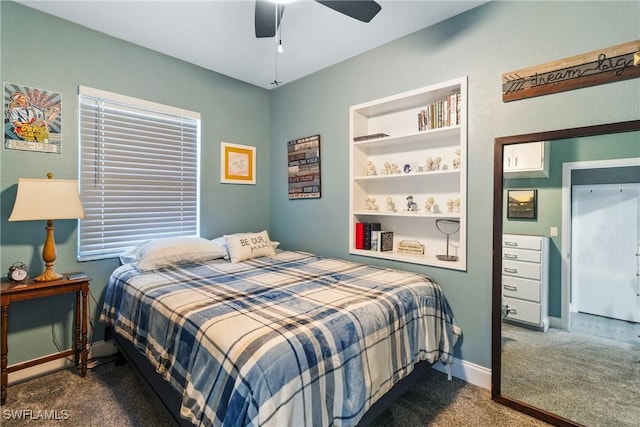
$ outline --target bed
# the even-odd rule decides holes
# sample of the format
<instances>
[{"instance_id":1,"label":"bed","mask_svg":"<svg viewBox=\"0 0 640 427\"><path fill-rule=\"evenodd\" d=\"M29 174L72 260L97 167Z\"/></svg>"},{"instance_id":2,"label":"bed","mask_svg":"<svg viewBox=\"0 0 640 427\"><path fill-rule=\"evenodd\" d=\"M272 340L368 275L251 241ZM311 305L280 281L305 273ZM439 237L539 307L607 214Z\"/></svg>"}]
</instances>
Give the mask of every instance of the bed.
<instances>
[{"instance_id":1,"label":"bed","mask_svg":"<svg viewBox=\"0 0 640 427\"><path fill-rule=\"evenodd\" d=\"M282 426L354 426L366 418L374 407L379 412L379 401L413 372L416 367L441 362L449 366L453 361L453 348L461 331L438 284L423 275L319 256L303 252L276 250L270 245L256 245L259 255L239 256L228 248L222 248L225 256L204 260L177 262L143 268L140 260L125 263L114 271L107 286L101 320L107 323L128 359L146 376L181 425Z\"/></svg>"}]
</instances>

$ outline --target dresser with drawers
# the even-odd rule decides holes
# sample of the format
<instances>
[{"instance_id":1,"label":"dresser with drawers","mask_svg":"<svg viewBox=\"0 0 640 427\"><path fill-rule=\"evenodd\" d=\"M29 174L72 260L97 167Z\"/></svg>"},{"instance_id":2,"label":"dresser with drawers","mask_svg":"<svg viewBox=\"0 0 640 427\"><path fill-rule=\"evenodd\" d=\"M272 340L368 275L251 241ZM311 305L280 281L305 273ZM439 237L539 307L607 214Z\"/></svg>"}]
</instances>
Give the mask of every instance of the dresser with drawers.
<instances>
[{"instance_id":1,"label":"dresser with drawers","mask_svg":"<svg viewBox=\"0 0 640 427\"><path fill-rule=\"evenodd\" d=\"M544 236L503 234L502 251L502 292L505 316L504 320L513 323L539 329L546 332L549 324L548 315L549 239Z\"/></svg>"}]
</instances>

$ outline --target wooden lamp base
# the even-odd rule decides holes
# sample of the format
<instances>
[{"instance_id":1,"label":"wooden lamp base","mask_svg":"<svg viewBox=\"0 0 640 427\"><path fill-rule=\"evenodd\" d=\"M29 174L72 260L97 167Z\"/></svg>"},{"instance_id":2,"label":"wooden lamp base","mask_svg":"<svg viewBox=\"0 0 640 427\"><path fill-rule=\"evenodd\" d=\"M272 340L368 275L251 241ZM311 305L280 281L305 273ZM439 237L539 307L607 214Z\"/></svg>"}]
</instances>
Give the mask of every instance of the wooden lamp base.
<instances>
[{"instance_id":1,"label":"wooden lamp base","mask_svg":"<svg viewBox=\"0 0 640 427\"><path fill-rule=\"evenodd\" d=\"M45 269L42 274L34 278L34 280L39 282L57 280L63 277L62 274L56 273L53 268L56 257L56 250L54 238L54 231L53 220L47 220L47 228L46 226L47 233L42 253L45 264Z\"/></svg>"}]
</instances>

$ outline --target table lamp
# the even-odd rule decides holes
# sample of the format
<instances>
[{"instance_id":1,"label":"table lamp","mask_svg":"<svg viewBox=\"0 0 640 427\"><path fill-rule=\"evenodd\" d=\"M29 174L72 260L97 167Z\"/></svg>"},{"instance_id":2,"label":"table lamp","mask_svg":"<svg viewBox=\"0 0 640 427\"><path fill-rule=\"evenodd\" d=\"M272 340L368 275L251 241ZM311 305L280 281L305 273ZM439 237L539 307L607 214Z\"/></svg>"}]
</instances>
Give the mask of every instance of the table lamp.
<instances>
[{"instance_id":1,"label":"table lamp","mask_svg":"<svg viewBox=\"0 0 640 427\"><path fill-rule=\"evenodd\" d=\"M45 271L34 279L37 281L47 281L59 279L63 276L55 272L53 268L56 254L53 219L83 219L85 215L80 199L77 180L69 180L53 179L53 173L47 173L48 179L41 179L19 178L16 198L13 209L8 221L18 221L47 220L47 232L42 254L45 265Z\"/></svg>"}]
</instances>

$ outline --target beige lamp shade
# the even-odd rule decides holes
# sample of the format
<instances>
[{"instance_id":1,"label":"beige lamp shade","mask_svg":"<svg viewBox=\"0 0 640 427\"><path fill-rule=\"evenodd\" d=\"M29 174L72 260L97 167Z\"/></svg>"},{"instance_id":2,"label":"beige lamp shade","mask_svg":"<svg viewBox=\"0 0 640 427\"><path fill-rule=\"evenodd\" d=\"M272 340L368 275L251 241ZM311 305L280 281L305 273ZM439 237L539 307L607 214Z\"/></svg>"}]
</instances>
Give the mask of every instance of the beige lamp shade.
<instances>
[{"instance_id":1,"label":"beige lamp shade","mask_svg":"<svg viewBox=\"0 0 640 427\"><path fill-rule=\"evenodd\" d=\"M62 275L55 272L53 268L56 257L53 220L66 219L83 219L85 216L79 195L77 180L66 180L52 179L54 174L48 173L48 179L37 179L19 178L16 198L12 212L8 220L15 221L47 220L47 232L42 254L45 265L45 271L33 279L37 281L47 281L61 279Z\"/></svg>"},{"instance_id":2,"label":"beige lamp shade","mask_svg":"<svg viewBox=\"0 0 640 427\"><path fill-rule=\"evenodd\" d=\"M83 219L85 215L80 199L77 180L47 179L41 179L19 178L16 198L13 209L8 221L50 220L61 219Z\"/></svg>"}]
</instances>

